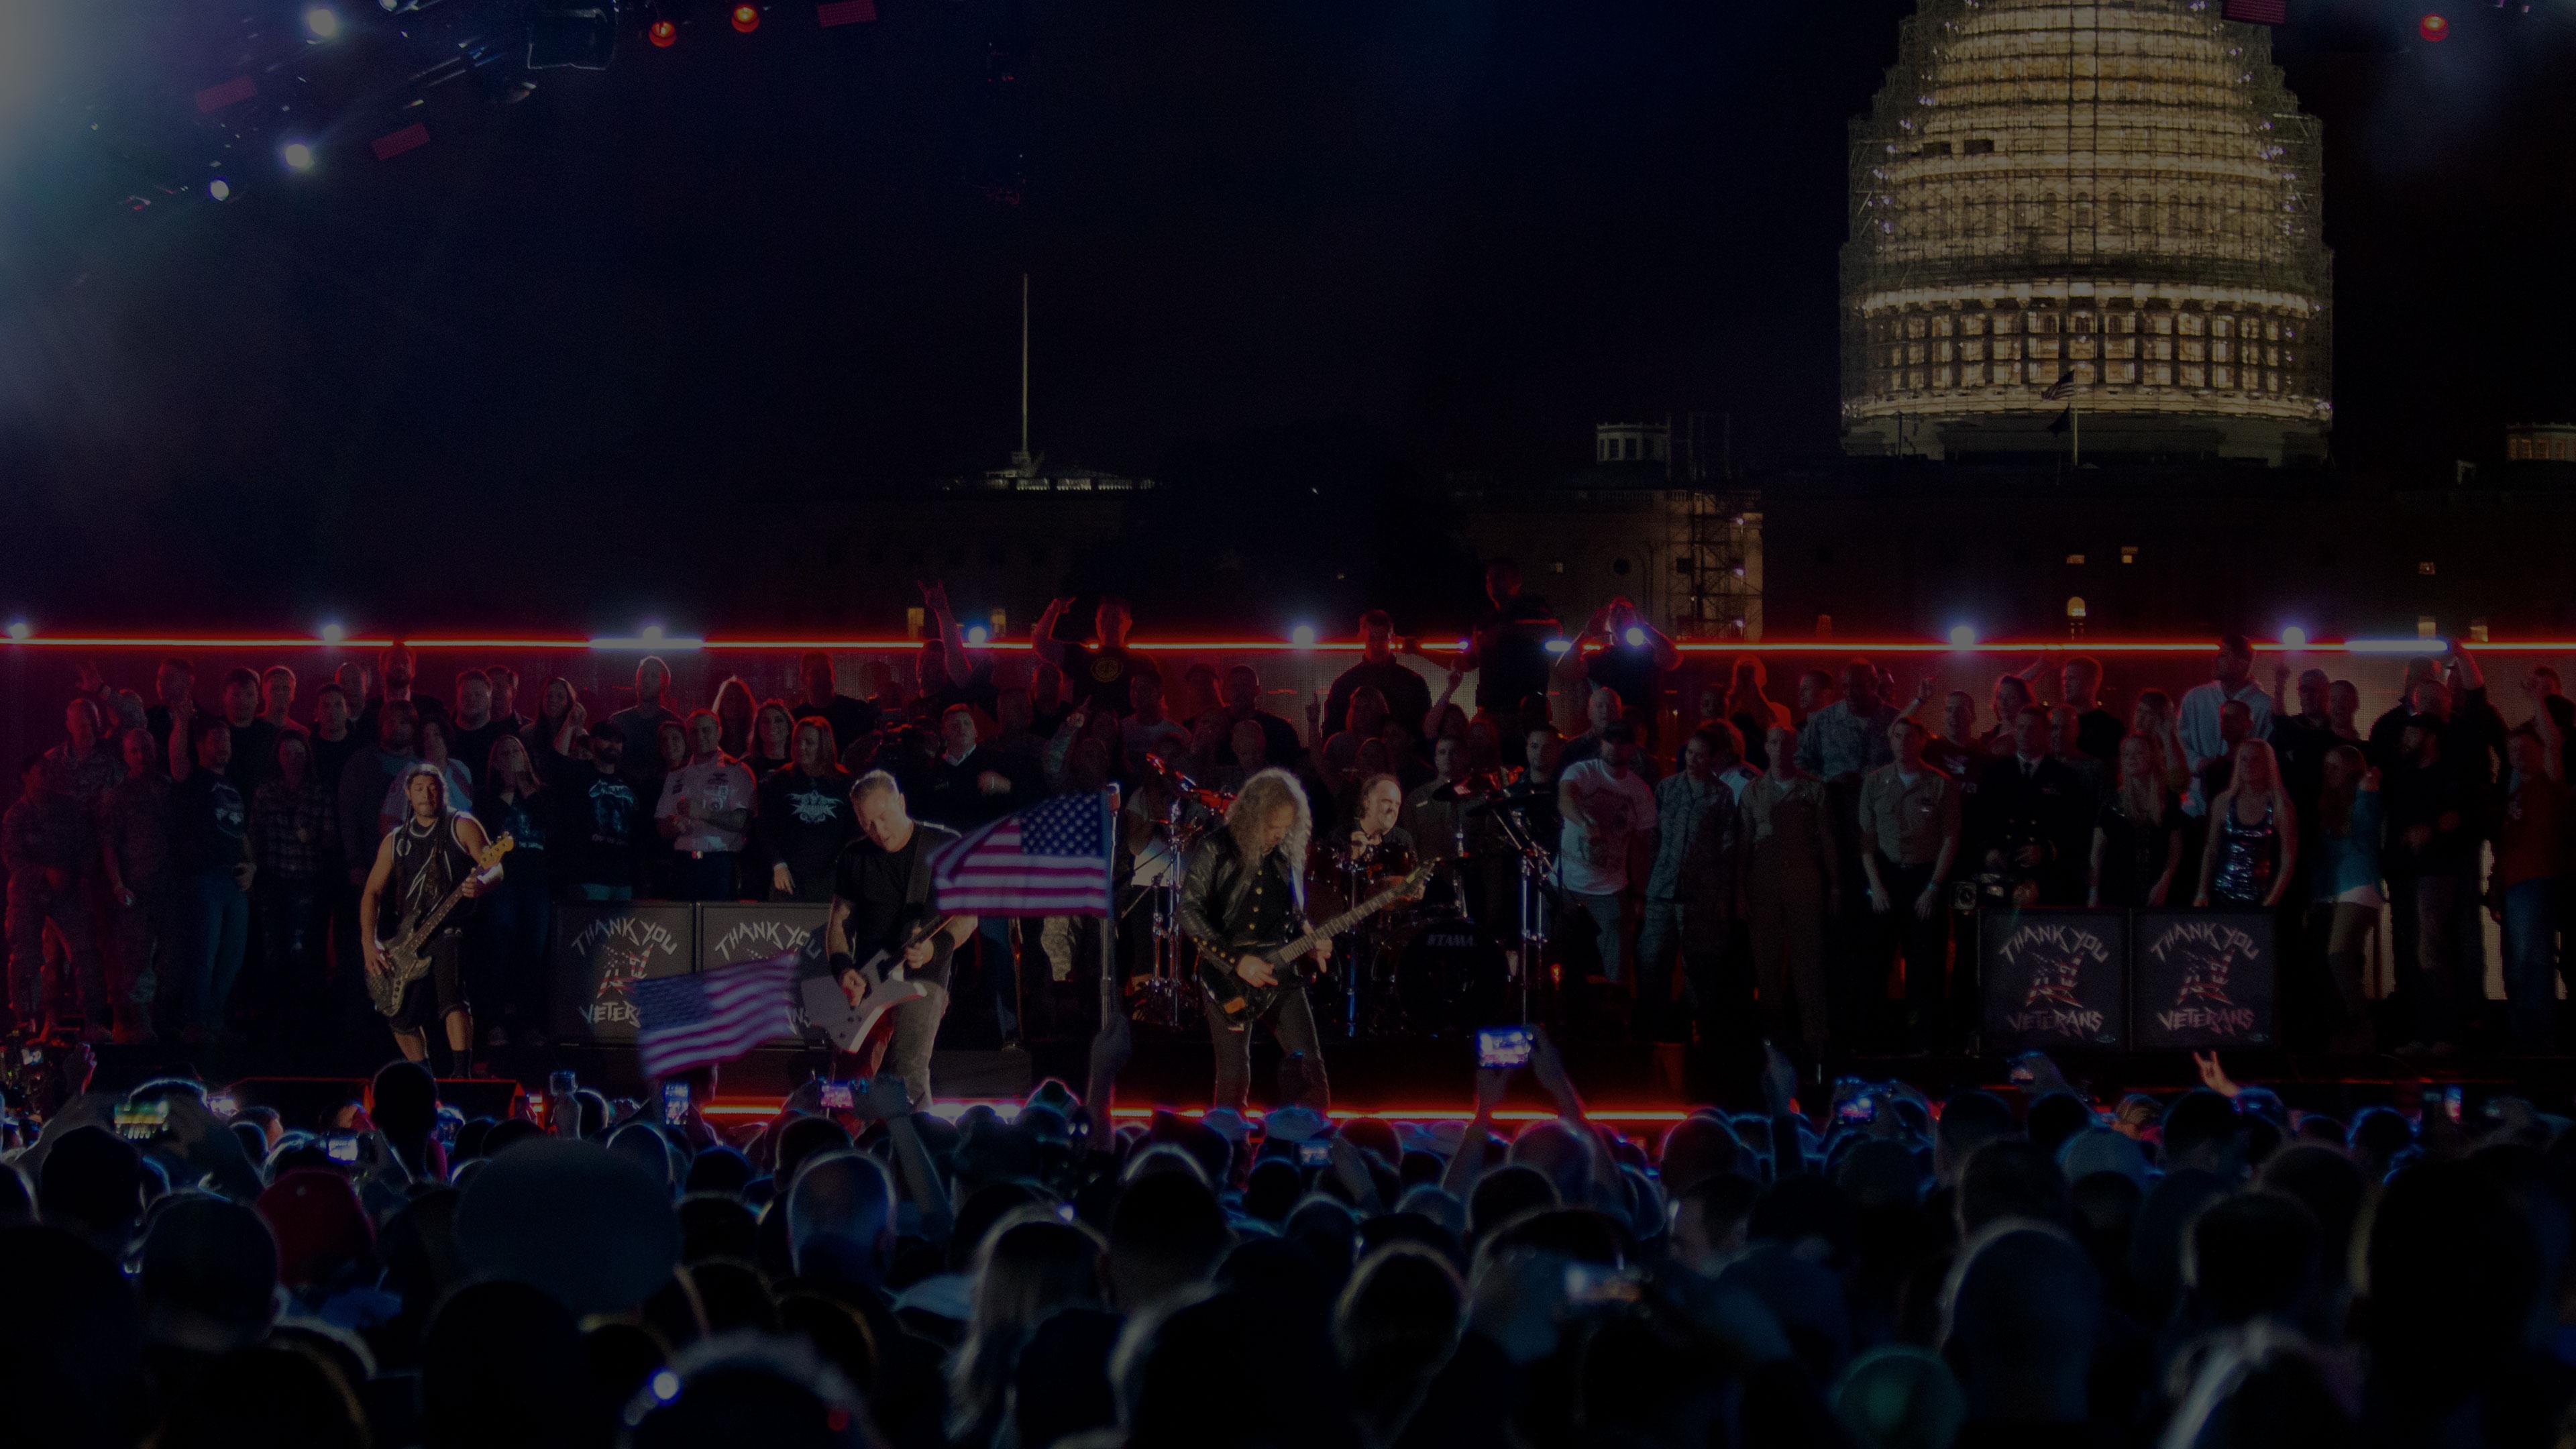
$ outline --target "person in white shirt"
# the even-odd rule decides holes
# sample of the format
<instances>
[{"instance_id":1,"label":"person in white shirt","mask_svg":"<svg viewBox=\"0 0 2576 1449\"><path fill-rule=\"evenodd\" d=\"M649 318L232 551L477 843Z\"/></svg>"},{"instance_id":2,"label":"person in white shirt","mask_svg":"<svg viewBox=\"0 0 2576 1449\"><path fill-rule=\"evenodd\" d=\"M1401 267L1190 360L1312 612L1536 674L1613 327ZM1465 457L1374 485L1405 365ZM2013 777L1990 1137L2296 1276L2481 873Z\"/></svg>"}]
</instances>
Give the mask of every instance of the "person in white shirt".
<instances>
[{"instance_id":1,"label":"person in white shirt","mask_svg":"<svg viewBox=\"0 0 2576 1449\"><path fill-rule=\"evenodd\" d=\"M686 721L692 751L687 761L665 777L655 817L661 835L670 842L677 857L673 883L673 898L696 901L728 901L741 899L736 868L745 843L756 787L747 768L720 749L722 724L710 709L693 712Z\"/></svg>"},{"instance_id":2,"label":"person in white shirt","mask_svg":"<svg viewBox=\"0 0 2576 1449\"><path fill-rule=\"evenodd\" d=\"M2200 777L2209 763L2227 752L2231 745L2222 736L2220 710L2228 702L2242 703L2251 717L2251 739L2264 740L2270 736L2273 711L2270 696L2253 682L2252 648L2245 636L2233 633L2222 638L2213 662L2213 679L2186 692L2178 706L2177 730L2192 780L2183 808L2192 817L2206 816L2207 799Z\"/></svg>"},{"instance_id":3,"label":"person in white shirt","mask_svg":"<svg viewBox=\"0 0 2576 1449\"><path fill-rule=\"evenodd\" d=\"M1590 914L1599 933L1602 976L1612 984L1624 982L1626 971L1624 898L1629 882L1628 861L1634 839L1657 825L1654 791L1630 767L1636 746L1634 728L1623 720L1610 723L1601 733L1598 755L1563 770L1558 783L1558 804L1563 823L1559 864L1561 888Z\"/></svg>"}]
</instances>

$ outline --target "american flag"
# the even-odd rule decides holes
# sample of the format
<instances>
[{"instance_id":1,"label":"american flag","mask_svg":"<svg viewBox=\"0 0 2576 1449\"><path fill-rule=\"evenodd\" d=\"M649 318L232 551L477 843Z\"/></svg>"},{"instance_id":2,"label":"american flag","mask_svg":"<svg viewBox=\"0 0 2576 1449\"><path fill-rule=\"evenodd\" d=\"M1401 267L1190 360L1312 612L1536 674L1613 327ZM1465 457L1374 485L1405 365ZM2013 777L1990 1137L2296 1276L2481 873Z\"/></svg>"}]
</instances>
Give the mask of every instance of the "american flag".
<instances>
[{"instance_id":1,"label":"american flag","mask_svg":"<svg viewBox=\"0 0 2576 1449\"><path fill-rule=\"evenodd\" d=\"M932 860L935 902L941 912L1020 915L1110 915L1115 816L1105 793L1060 796L984 825L942 849Z\"/></svg>"},{"instance_id":2,"label":"american flag","mask_svg":"<svg viewBox=\"0 0 2576 1449\"><path fill-rule=\"evenodd\" d=\"M2041 395L2044 400L2053 401L2063 401L2068 399L2074 390L2076 382L2076 373L2069 369L2053 384L2043 389Z\"/></svg>"},{"instance_id":3,"label":"american flag","mask_svg":"<svg viewBox=\"0 0 2576 1449\"><path fill-rule=\"evenodd\" d=\"M630 993L639 1013L637 1040L643 1073L649 1078L664 1078L740 1057L763 1042L796 1034L790 983L798 967L798 954L790 952L769 959L749 961L703 973L656 978L634 982Z\"/></svg>"}]
</instances>

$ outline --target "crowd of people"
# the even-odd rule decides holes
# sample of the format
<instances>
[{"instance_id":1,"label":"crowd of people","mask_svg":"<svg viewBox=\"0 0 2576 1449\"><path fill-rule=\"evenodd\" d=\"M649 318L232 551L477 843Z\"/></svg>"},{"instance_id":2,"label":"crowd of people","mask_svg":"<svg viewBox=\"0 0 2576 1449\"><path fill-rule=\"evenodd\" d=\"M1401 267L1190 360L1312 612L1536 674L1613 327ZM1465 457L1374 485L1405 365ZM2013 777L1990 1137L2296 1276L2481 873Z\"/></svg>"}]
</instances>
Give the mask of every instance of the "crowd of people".
<instances>
[{"instance_id":1,"label":"crowd of people","mask_svg":"<svg viewBox=\"0 0 2576 1449\"><path fill-rule=\"evenodd\" d=\"M45 1120L12 1119L0 1168L0 1387L14 1440L61 1449L294 1445L301 1449L564 1449L738 1444L1046 1449L1515 1445L1985 1449L1989 1446L2557 1445L2576 1380L2568 1323L2576 1147L2569 1120L2519 1099L2306 1113L2206 1062L2203 1090L2097 1101L2034 1058L2026 1089L1928 1099L1903 1083L1845 1080L1801 1103L1789 1061L1770 1055L1760 1110L1701 1110L1644 1139L1594 1120L1544 1034L1527 1067L1545 1109L1510 1133L1494 1130L1515 1073L1480 1071L1471 1121L1395 1121L1288 1106L1261 1113L1115 1113L1128 1026L1109 1012L1081 1095L1052 1079L1011 1108L919 1113L898 1077L800 1087L773 1119L708 1118L705 1095L615 1101L564 1076L520 1111L467 1119L418 1063L389 1064L357 1100L300 1121L185 1078L65 1097Z\"/></svg>"},{"instance_id":2,"label":"crowd of people","mask_svg":"<svg viewBox=\"0 0 2576 1449\"><path fill-rule=\"evenodd\" d=\"M931 633L905 672L871 660L846 694L828 654L802 657L795 697L761 699L737 676L720 681L703 708L675 697L664 661L642 659L628 704L589 700L560 676L528 689L510 667L467 668L433 698L401 646L310 689L287 668L230 671L207 708L188 659L162 661L148 701L83 668L56 746L26 760L0 839L8 877L8 1008L22 1033L73 1020L93 1039L288 1037L366 1022L356 923L377 844L405 816L404 783L425 769L513 851L473 911L467 965L486 1046L545 1030L550 914L558 900L827 900L837 855L858 831L849 789L871 769L894 776L915 817L961 831L1058 792L1121 788L1131 854L1147 854L1154 823L1275 766L1293 771L1316 806L1318 850L1383 871L1447 858L1445 899L1518 957L1522 865L1533 843L1551 857L1542 887L1566 976L1615 1004L1617 1028L1659 1041L1777 1040L1812 1067L1829 1048L1872 1053L1962 1050L1976 1031L1972 913L1987 906L2202 907L2279 913L2287 1039L2346 1050L2456 1051L2485 1013L2483 911L2502 922L2507 1031L2519 1050L2553 1050L2570 847L2566 762L2576 714L2545 667L2519 682L2529 716L2508 729L2466 649L2412 662L2398 703L2365 727L2356 688L2314 669L2261 684L2243 638L2218 645L2211 680L2176 696L2142 687L2114 714L2099 663L2083 656L2002 675L1987 696L1912 690L1868 659L1799 675L1780 699L1756 655L1706 682L1682 672L1680 651L1620 598L1571 631L1500 562L1468 647L1417 667L1384 611L1359 619L1360 658L1289 718L1251 664L1166 666L1130 645L1126 605L1104 597L1084 639L1059 599L1037 623L1025 657L970 646L938 585L924 586ZM982 925L992 1017L1007 1041L1027 997L1072 989L1064 933L997 920ZM2394 1007L2379 1011L2366 969L2379 933L2396 968Z\"/></svg>"}]
</instances>

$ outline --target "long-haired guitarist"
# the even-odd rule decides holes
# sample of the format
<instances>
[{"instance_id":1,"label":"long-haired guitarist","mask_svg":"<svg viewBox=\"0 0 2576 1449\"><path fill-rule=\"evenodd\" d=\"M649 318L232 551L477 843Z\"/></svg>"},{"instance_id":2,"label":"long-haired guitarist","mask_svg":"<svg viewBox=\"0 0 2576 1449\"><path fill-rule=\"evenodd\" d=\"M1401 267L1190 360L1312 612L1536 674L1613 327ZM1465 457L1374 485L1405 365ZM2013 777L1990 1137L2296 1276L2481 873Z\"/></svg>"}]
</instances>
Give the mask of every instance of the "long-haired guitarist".
<instances>
[{"instance_id":1,"label":"long-haired guitarist","mask_svg":"<svg viewBox=\"0 0 2576 1449\"><path fill-rule=\"evenodd\" d=\"M873 1075L880 1060L904 1080L915 1108L927 1108L931 1099L929 1063L948 997L950 959L956 947L976 931L976 917L959 915L925 934L924 929L938 918L932 904L930 855L958 837L955 831L911 819L902 789L892 774L879 770L862 775L851 787L851 799L861 836L845 845L837 861L826 935L830 967L854 1003L881 983L867 979L872 967L880 977L894 972L924 987L923 994L893 1008L890 1046L881 1038L861 1043L861 1071Z\"/></svg>"},{"instance_id":2,"label":"long-haired guitarist","mask_svg":"<svg viewBox=\"0 0 2576 1449\"><path fill-rule=\"evenodd\" d=\"M454 808L448 797L447 780L434 765L413 764L401 780L409 816L381 840L359 904L360 936L369 973L380 976L392 968L383 941L426 915L461 884L467 898L481 895L498 879L499 869L478 870L477 857L489 844L484 827L469 813ZM473 1028L459 961L465 913L452 913L426 945L433 967L407 987L391 1023L397 1046L408 1061L423 1062L428 1054L427 1030L432 1021L443 1021L455 1075L471 1072ZM388 892L395 902L395 932L380 932Z\"/></svg>"},{"instance_id":3,"label":"long-haired guitarist","mask_svg":"<svg viewBox=\"0 0 2576 1449\"><path fill-rule=\"evenodd\" d=\"M1267 1014L1282 1049L1305 1054L1308 1104L1320 1110L1329 1106L1329 1090L1313 1014L1302 986L1284 982L1274 965L1243 949L1246 942L1279 942L1305 931L1304 869L1313 821L1304 789L1288 771L1269 767L1247 778L1225 815L1225 829L1208 832L1192 854L1183 883L1179 911L1182 928L1208 962L1229 962L1242 984L1267 989L1253 997L1260 1006L1231 1011L1204 985L1201 994L1215 1056L1214 1105L1243 1109L1248 1099L1253 1021ZM1320 964L1329 960L1330 942L1318 942L1311 955Z\"/></svg>"}]
</instances>

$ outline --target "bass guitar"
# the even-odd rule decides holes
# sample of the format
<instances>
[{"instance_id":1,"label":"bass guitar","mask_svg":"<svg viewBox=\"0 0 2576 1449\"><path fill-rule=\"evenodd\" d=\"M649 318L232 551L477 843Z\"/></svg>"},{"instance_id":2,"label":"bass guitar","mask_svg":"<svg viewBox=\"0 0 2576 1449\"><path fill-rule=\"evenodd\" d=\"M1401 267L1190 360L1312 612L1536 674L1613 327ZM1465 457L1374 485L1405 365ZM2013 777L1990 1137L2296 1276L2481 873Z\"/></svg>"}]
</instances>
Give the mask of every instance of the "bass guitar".
<instances>
[{"instance_id":1,"label":"bass guitar","mask_svg":"<svg viewBox=\"0 0 2576 1449\"><path fill-rule=\"evenodd\" d=\"M1440 865L1436 861L1419 865L1399 880L1292 939L1280 942L1243 942L1230 947L1231 956L1221 960L1202 952L1197 967L1199 982L1228 1017L1250 1018L1265 1010L1280 992L1311 982L1320 971L1309 955L1315 947L1406 896L1418 894ZM1278 983L1267 987L1245 981L1234 967L1247 955L1268 963Z\"/></svg>"},{"instance_id":2,"label":"bass guitar","mask_svg":"<svg viewBox=\"0 0 2576 1449\"><path fill-rule=\"evenodd\" d=\"M407 986L429 973L433 961L425 948L463 898L466 889L476 875L497 866L515 846L514 836L506 833L490 841L475 856L476 869L457 882L437 904L381 949L387 966L381 973L368 972L367 983L372 1001L379 1013L390 1018L398 1014Z\"/></svg>"}]
</instances>

